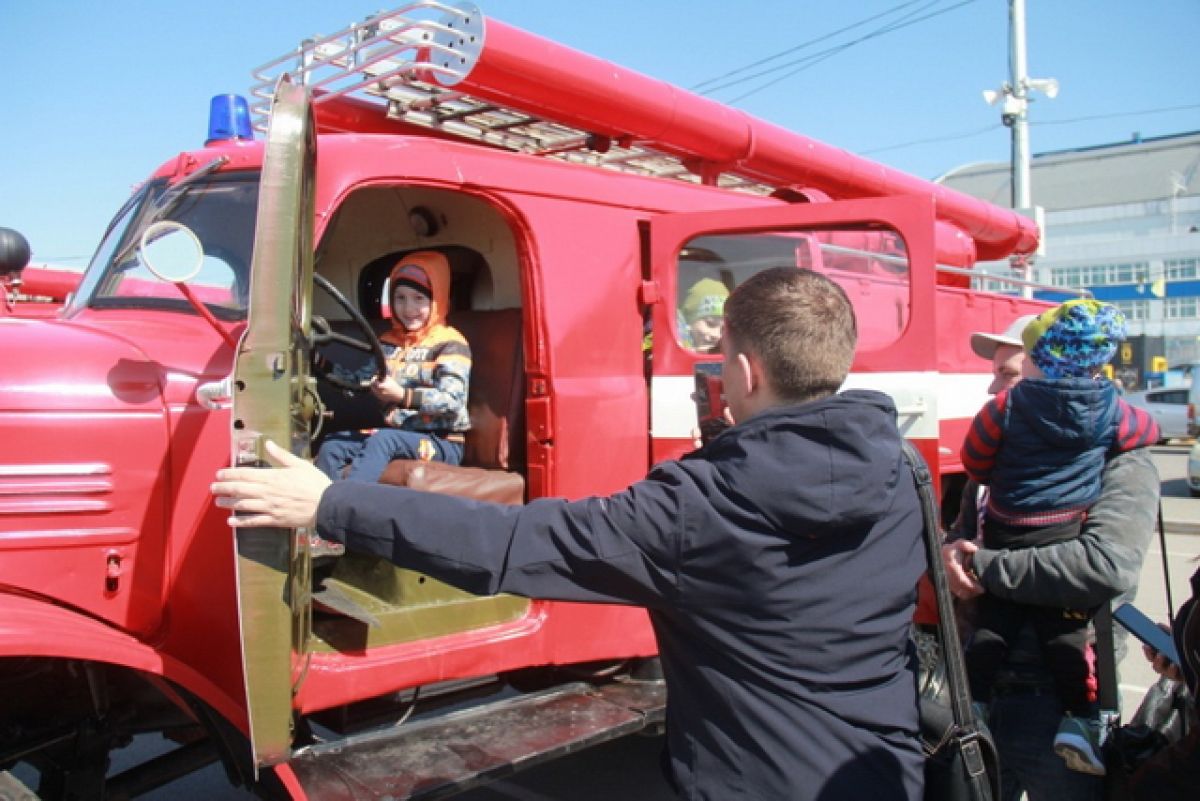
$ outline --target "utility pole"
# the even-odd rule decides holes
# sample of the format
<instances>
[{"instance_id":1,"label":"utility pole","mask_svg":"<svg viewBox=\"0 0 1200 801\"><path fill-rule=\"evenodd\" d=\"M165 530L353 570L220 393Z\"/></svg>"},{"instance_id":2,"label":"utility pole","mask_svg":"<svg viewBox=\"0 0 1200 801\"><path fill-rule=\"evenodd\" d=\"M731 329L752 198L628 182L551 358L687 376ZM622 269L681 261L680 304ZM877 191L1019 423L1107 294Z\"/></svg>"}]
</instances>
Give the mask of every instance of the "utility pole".
<instances>
[{"instance_id":1,"label":"utility pole","mask_svg":"<svg viewBox=\"0 0 1200 801\"><path fill-rule=\"evenodd\" d=\"M1009 0L1009 51L1010 69L1009 84L1016 109L1010 120L1004 114L1003 121L1012 128L1011 163L1012 176L1011 187L1011 204L1014 209L1027 209L1031 207L1030 160L1027 111L1028 101L1025 17L1025 0Z\"/></svg>"},{"instance_id":2,"label":"utility pole","mask_svg":"<svg viewBox=\"0 0 1200 801\"><path fill-rule=\"evenodd\" d=\"M1042 230L1043 239L1039 252L1044 248L1044 215L1040 207L1033 207L1030 177L1030 156L1027 112L1030 90L1041 91L1051 100L1057 95L1059 87L1056 79L1030 79L1027 74L1025 22L1025 0L1009 0L1009 79L997 90L984 90L983 95L988 104L994 104L1001 100L1001 121L1012 130L1011 161L1011 205L1018 212L1034 219ZM1032 277L1032 257L1014 261L1014 266L1027 282ZM1022 294L1026 297L1032 296L1032 287L1024 286Z\"/></svg>"}]
</instances>

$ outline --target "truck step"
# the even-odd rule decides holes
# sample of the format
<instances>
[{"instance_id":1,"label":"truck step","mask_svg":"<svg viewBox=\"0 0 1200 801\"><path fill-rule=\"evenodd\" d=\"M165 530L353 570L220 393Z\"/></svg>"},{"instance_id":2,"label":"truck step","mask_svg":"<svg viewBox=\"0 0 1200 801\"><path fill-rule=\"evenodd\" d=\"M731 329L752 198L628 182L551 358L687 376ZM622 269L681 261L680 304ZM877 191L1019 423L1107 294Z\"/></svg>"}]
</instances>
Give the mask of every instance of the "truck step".
<instances>
[{"instance_id":1,"label":"truck step","mask_svg":"<svg viewBox=\"0 0 1200 801\"><path fill-rule=\"evenodd\" d=\"M579 682L446 715L297 750L289 764L309 798L325 801L359 801L443 798L567 754L646 728L664 720L666 689L662 681L619 681L600 686Z\"/></svg>"}]
</instances>

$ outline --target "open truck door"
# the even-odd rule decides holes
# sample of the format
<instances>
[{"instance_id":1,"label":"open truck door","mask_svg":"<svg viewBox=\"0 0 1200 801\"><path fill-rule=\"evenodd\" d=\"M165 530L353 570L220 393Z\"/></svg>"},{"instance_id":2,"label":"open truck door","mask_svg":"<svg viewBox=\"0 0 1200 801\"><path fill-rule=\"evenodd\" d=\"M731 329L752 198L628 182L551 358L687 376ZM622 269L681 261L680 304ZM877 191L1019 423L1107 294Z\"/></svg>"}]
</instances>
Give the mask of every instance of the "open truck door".
<instances>
[{"instance_id":1,"label":"open truck door","mask_svg":"<svg viewBox=\"0 0 1200 801\"><path fill-rule=\"evenodd\" d=\"M248 324L238 348L232 386L233 462L239 465L266 466L265 443L269 439L307 458L314 387L308 371L313 250L313 199L316 147L308 90L283 76L275 91L263 165L251 271ZM311 560L305 532L268 528L236 529L236 558L243 665L250 737L256 766L279 764L289 758L292 732L292 694L303 673L304 647L311 621Z\"/></svg>"},{"instance_id":2,"label":"open truck door","mask_svg":"<svg viewBox=\"0 0 1200 801\"><path fill-rule=\"evenodd\" d=\"M819 271L843 287L855 308L859 334L855 360L845 387L875 388L892 396L898 409L900 431L921 446L927 461L936 465L938 436L935 275L936 230L933 200L925 197L900 197L804 204L772 208L659 215L649 220L645 300L650 309L652 462L689 450L697 416L692 398L695 364L718 361L716 346L704 342L700 330L692 330L696 309L687 300L699 284L708 297L722 297L759 270L780 266Z\"/></svg>"}]
</instances>

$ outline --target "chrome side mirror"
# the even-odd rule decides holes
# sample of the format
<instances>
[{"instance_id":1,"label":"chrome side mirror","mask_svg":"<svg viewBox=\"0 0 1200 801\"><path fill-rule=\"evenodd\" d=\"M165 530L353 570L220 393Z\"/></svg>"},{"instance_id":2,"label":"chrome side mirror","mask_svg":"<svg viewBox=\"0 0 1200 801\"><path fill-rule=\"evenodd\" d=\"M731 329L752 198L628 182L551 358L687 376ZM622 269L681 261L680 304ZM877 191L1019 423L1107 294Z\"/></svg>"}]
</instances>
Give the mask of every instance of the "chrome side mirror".
<instances>
[{"instance_id":1,"label":"chrome side mirror","mask_svg":"<svg viewBox=\"0 0 1200 801\"><path fill-rule=\"evenodd\" d=\"M190 280L199 273L203 265L203 247L197 236L188 228L180 222L165 220L156 222L147 227L140 239L138 250L141 261L157 278L170 283L181 283Z\"/></svg>"}]
</instances>

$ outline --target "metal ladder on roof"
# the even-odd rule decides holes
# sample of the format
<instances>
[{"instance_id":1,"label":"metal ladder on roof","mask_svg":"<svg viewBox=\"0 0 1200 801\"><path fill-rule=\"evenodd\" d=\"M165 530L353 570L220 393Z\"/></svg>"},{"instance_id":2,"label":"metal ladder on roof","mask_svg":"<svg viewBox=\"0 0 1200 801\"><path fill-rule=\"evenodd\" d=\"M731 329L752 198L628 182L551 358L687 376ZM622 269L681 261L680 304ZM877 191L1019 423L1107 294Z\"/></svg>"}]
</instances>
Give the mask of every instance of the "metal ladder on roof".
<instances>
[{"instance_id":1,"label":"metal ladder on roof","mask_svg":"<svg viewBox=\"0 0 1200 801\"><path fill-rule=\"evenodd\" d=\"M314 106L353 96L372 100L388 118L502 149L645 176L704 183L679 157L656 150L652 143L621 141L481 100L455 88L475 66L484 47L484 20L473 4L450 4L436 0L418 0L393 10L379 13L332 34L306 40L294 50L255 69L251 110L256 130L265 131L275 83L284 72L311 89ZM724 172L714 181L718 187L768 195L775 187Z\"/></svg>"}]
</instances>

